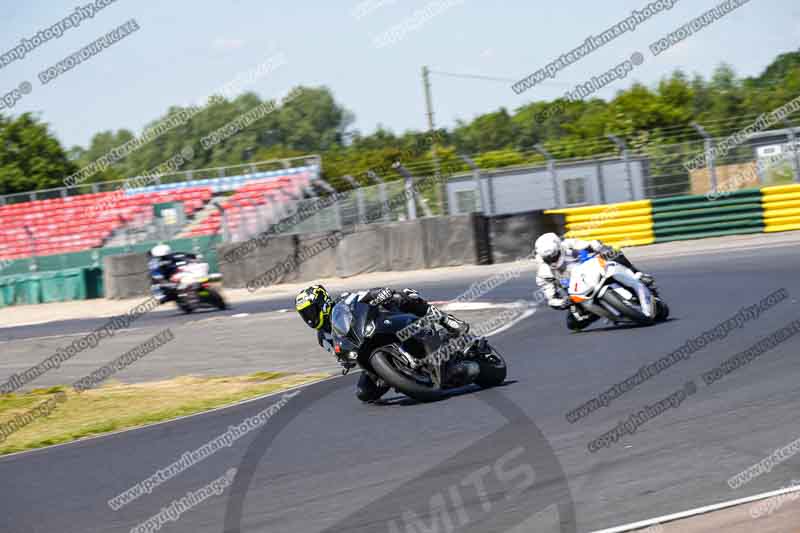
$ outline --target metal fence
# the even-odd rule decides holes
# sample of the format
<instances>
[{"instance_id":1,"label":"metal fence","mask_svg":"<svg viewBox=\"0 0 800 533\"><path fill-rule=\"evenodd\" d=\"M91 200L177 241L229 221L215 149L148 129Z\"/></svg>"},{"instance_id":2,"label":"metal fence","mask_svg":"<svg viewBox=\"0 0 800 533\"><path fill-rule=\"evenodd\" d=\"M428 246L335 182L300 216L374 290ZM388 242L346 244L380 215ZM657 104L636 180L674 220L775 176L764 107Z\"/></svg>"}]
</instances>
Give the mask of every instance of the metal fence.
<instances>
[{"instance_id":1,"label":"metal fence","mask_svg":"<svg viewBox=\"0 0 800 533\"><path fill-rule=\"evenodd\" d=\"M238 209L236 220L226 211L222 216L223 242L235 242L246 240L264 232L276 234L293 234L331 231L358 224L400 221L416 218L417 214L431 213L429 206L433 193L426 190L431 177L413 178L410 183L405 180L397 180L358 188L329 195L316 196L287 202L245 206Z\"/></svg>"},{"instance_id":2,"label":"metal fence","mask_svg":"<svg viewBox=\"0 0 800 533\"><path fill-rule=\"evenodd\" d=\"M375 177L379 184L351 189L344 198L322 208L318 207L319 198L309 198L278 206L274 205L254 207L247 211L245 222L227 229L225 240L245 240L261 232L292 233L331 231L358 222L399 221L437 213L462 214L478 211L494 216L548 208L620 202L688 194L703 194L722 189L730 190L795 182L800 182L800 146L793 141L790 130L773 130L749 136L747 141L713 158L702 168L689 170L686 164L712 147L718 146L724 139L696 140L679 143L650 143L640 147L629 148L623 144L619 153L610 152L590 158L555 159L543 148L527 152L509 151L508 160L539 158L535 163L504 165L501 158L499 168L481 168L481 156L461 157L463 164L451 165L446 179L441 182L441 191L430 187L411 202L407 201L409 185L431 178L422 174L436 166L434 161L421 161L408 168L398 167ZM299 219L299 223L274 227L279 221ZM388 204L392 209L381 208Z\"/></svg>"},{"instance_id":3,"label":"metal fence","mask_svg":"<svg viewBox=\"0 0 800 533\"><path fill-rule=\"evenodd\" d=\"M722 188L738 189L788 183L798 180L798 173L792 169L792 162L788 159L770 161L762 156L764 144L755 142L740 145L733 148L720 158L708 158L708 164L702 168L689 171L685 166L691 159L706 152L706 147L704 141L689 141L684 143L660 145L650 145L639 152L648 162L648 171L644 189L646 198L655 198L686 194L705 194Z\"/></svg>"}]
</instances>

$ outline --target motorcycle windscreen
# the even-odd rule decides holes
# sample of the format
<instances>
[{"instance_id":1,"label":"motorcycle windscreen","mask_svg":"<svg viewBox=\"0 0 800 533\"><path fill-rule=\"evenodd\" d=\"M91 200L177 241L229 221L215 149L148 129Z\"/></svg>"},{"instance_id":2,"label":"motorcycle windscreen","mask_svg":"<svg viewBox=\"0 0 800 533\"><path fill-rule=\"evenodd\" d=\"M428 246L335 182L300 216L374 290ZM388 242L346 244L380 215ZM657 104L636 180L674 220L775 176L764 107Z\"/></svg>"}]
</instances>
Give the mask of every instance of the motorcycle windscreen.
<instances>
[{"instance_id":1,"label":"motorcycle windscreen","mask_svg":"<svg viewBox=\"0 0 800 533\"><path fill-rule=\"evenodd\" d=\"M574 266L571 273L569 291L569 295L585 296L595 289L605 273L605 265L596 257Z\"/></svg>"},{"instance_id":2,"label":"motorcycle windscreen","mask_svg":"<svg viewBox=\"0 0 800 533\"><path fill-rule=\"evenodd\" d=\"M363 343L365 326L369 318L370 312L373 308L367 304L357 302L349 305L344 302L336 304L332 312L331 322L334 335L341 337L347 338L353 342L357 347Z\"/></svg>"},{"instance_id":3,"label":"motorcycle windscreen","mask_svg":"<svg viewBox=\"0 0 800 533\"><path fill-rule=\"evenodd\" d=\"M335 305L332 312L331 320L332 330L335 335L343 337L347 336L350 331L353 321L353 314L348 305L344 303L340 303Z\"/></svg>"}]
</instances>

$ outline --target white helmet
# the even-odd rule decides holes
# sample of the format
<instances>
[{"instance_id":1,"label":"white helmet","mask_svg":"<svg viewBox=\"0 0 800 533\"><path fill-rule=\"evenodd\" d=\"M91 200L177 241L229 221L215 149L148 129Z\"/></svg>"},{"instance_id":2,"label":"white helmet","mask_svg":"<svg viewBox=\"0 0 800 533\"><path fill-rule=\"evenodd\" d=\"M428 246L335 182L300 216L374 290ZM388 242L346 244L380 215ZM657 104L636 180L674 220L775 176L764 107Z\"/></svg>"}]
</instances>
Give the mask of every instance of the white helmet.
<instances>
[{"instance_id":1,"label":"white helmet","mask_svg":"<svg viewBox=\"0 0 800 533\"><path fill-rule=\"evenodd\" d=\"M152 248L150 253L152 257L162 257L167 255L171 253L172 251L169 245L165 244L158 244Z\"/></svg>"},{"instance_id":2,"label":"white helmet","mask_svg":"<svg viewBox=\"0 0 800 533\"><path fill-rule=\"evenodd\" d=\"M560 238L554 233L547 233L540 236L535 242L534 248L537 255L547 264L556 268L560 267L563 261L562 248L562 243Z\"/></svg>"}]
</instances>

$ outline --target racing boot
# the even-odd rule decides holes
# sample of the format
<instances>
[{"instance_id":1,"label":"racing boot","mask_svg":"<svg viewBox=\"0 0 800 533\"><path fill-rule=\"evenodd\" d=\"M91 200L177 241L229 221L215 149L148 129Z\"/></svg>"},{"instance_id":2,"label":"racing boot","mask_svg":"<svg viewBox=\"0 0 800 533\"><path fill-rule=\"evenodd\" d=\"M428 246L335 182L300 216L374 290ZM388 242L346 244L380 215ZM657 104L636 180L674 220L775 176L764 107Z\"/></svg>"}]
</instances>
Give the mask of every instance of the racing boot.
<instances>
[{"instance_id":1,"label":"racing boot","mask_svg":"<svg viewBox=\"0 0 800 533\"><path fill-rule=\"evenodd\" d=\"M573 305L567 313L566 324L567 322L567 328L572 331L580 331L586 328L601 317L587 313L583 313L576 307Z\"/></svg>"},{"instance_id":2,"label":"racing boot","mask_svg":"<svg viewBox=\"0 0 800 533\"><path fill-rule=\"evenodd\" d=\"M659 297L658 289L655 283L655 279L652 275L642 272L636 272L635 275L636 278L648 287L655 297Z\"/></svg>"},{"instance_id":3,"label":"racing boot","mask_svg":"<svg viewBox=\"0 0 800 533\"><path fill-rule=\"evenodd\" d=\"M439 321L440 325L442 325L452 337L460 337L468 333L470 327L468 323L457 318L453 315L441 313L441 317Z\"/></svg>"},{"instance_id":4,"label":"racing boot","mask_svg":"<svg viewBox=\"0 0 800 533\"><path fill-rule=\"evenodd\" d=\"M151 285L151 292L152 296L156 299L159 305L166 303L170 300L169 296L163 289L160 285L156 284Z\"/></svg>"}]
</instances>

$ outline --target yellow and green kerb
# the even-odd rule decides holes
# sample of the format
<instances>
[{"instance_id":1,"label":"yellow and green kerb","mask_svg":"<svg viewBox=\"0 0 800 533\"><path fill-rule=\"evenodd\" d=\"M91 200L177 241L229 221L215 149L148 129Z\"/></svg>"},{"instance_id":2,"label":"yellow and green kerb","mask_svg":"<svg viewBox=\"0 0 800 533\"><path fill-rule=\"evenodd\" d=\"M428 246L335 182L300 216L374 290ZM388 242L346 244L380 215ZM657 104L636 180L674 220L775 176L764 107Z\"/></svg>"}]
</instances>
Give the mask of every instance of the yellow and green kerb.
<instances>
[{"instance_id":1,"label":"yellow and green kerb","mask_svg":"<svg viewBox=\"0 0 800 533\"><path fill-rule=\"evenodd\" d=\"M651 200L643 200L631 202L550 210L544 213L554 215L563 215L565 220L565 237L589 240L600 240L607 244L618 247L642 245L654 243L655 237L653 226Z\"/></svg>"},{"instance_id":2,"label":"yellow and green kerb","mask_svg":"<svg viewBox=\"0 0 800 533\"><path fill-rule=\"evenodd\" d=\"M546 214L563 216L566 230L565 237L589 240L596 239L617 247L644 245L655 243L766 232L800 230L800 184L789 185L724 192L713 195L688 195L621 203L550 210Z\"/></svg>"}]
</instances>

